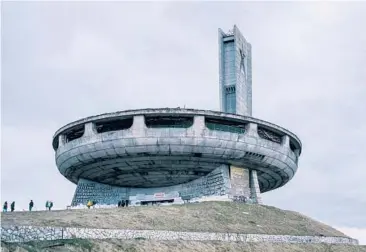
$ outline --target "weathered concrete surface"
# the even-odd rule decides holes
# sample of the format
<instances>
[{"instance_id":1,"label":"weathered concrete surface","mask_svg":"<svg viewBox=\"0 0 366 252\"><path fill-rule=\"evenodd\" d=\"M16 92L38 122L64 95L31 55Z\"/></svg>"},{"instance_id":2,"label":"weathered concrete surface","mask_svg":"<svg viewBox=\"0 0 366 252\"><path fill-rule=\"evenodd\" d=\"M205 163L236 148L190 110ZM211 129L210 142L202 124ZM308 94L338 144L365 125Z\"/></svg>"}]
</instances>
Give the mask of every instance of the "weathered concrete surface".
<instances>
[{"instance_id":1,"label":"weathered concrete surface","mask_svg":"<svg viewBox=\"0 0 366 252\"><path fill-rule=\"evenodd\" d=\"M225 112L252 116L252 75L251 44L248 43L235 24L231 33L225 33L219 28L219 73L220 95L220 110ZM232 106L234 101L235 107Z\"/></svg>"},{"instance_id":2,"label":"weathered concrete surface","mask_svg":"<svg viewBox=\"0 0 366 252\"><path fill-rule=\"evenodd\" d=\"M72 202L72 206L81 204L85 205L89 199L95 200L100 204L111 204L116 205L119 200L130 200L131 205L143 201L173 200L178 201L183 200L187 200L204 196L217 195L228 195L230 188L229 174L228 167L223 165L216 169L209 174L193 181L183 184L167 187L139 188L133 188L112 186L98 183L91 181L80 179Z\"/></svg>"},{"instance_id":3,"label":"weathered concrete surface","mask_svg":"<svg viewBox=\"0 0 366 252\"><path fill-rule=\"evenodd\" d=\"M131 128L124 130L102 133L97 134L92 123L99 118L117 117L115 113L86 119L63 129L65 132L76 125L82 125L85 130L84 135L77 139L67 142L63 141L62 129L54 136L59 140L56 152L56 163L61 173L72 182L77 183L82 178L100 183L122 187L143 187L148 188L173 186L196 180L210 173L221 165L225 164L257 171L259 194L282 186L288 182L294 175L297 169L299 155L301 151L301 144L293 134L274 125L252 118L214 112L186 110L147 110L120 112L118 117L133 116L133 123ZM152 113L160 115L194 115L193 125L187 129L181 128L147 128L144 122L144 114L152 114ZM219 117L229 120L240 120L246 128L244 133L233 133L208 129L205 125L205 116L211 116ZM258 125L265 125L282 134L282 140L278 143L263 138L258 135ZM220 188L211 195L221 194ZM289 145L292 140L292 149Z\"/></svg>"},{"instance_id":4,"label":"weathered concrete surface","mask_svg":"<svg viewBox=\"0 0 366 252\"><path fill-rule=\"evenodd\" d=\"M174 200L173 204L182 204L185 202L194 202L202 198L209 198L216 197L216 202L220 198L233 201L247 203L262 203L256 173L257 171L234 167L229 168L225 165L222 165L207 175L193 181L186 183L168 187L138 188L133 188L112 186L83 179L80 179L72 201L71 206L86 205L89 200L95 200L100 205L117 205L118 201L123 200L129 200L129 205L139 205L143 202L161 202L169 200ZM235 171L242 171L244 176L237 176Z\"/></svg>"},{"instance_id":5,"label":"weathered concrete surface","mask_svg":"<svg viewBox=\"0 0 366 252\"><path fill-rule=\"evenodd\" d=\"M205 110L182 108L147 108L145 109L127 110L108 113L92 116L77 120L66 125L57 130L53 138L59 135L66 130L73 127L77 125L82 125L86 123L109 118L117 117L121 118L126 117L141 115L158 115L162 114L167 115L186 115L209 116L219 118L228 119L232 119L256 124L270 128L273 128L281 132L284 132L292 138L294 138L301 149L301 141L295 134L284 128L275 124L256 118L249 116L245 116L236 114L232 114L219 111Z\"/></svg>"}]
</instances>

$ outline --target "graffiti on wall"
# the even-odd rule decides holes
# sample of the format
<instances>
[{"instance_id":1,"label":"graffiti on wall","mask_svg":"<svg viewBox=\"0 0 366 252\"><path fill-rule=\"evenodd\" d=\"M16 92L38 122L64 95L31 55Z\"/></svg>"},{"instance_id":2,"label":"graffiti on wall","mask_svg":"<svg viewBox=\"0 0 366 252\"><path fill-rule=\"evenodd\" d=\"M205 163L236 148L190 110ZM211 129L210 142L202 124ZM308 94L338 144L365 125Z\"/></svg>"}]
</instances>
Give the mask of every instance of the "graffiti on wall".
<instances>
[{"instance_id":1,"label":"graffiti on wall","mask_svg":"<svg viewBox=\"0 0 366 252\"><path fill-rule=\"evenodd\" d=\"M234 201L241 201L245 200L245 196L247 198L249 198L250 194L249 177L249 171L248 169L232 166L230 166L230 170L231 190L231 194L233 198Z\"/></svg>"}]
</instances>

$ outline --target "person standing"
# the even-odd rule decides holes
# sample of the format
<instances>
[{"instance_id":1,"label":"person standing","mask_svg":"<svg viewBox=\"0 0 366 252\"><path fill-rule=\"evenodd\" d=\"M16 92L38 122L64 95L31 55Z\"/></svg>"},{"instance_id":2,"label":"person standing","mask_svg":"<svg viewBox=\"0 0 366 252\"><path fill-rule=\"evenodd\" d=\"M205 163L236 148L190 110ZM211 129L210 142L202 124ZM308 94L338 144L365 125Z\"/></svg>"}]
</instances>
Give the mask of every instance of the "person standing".
<instances>
[{"instance_id":1,"label":"person standing","mask_svg":"<svg viewBox=\"0 0 366 252\"><path fill-rule=\"evenodd\" d=\"M33 205L34 207L34 202L31 200L29 204L29 211L32 211Z\"/></svg>"},{"instance_id":2,"label":"person standing","mask_svg":"<svg viewBox=\"0 0 366 252\"><path fill-rule=\"evenodd\" d=\"M11 204L11 212L14 212L15 208L15 202L14 200Z\"/></svg>"},{"instance_id":3,"label":"person standing","mask_svg":"<svg viewBox=\"0 0 366 252\"><path fill-rule=\"evenodd\" d=\"M48 204L49 210L50 212L51 210L51 209L53 206L53 202L51 201L49 201L49 206Z\"/></svg>"},{"instance_id":4,"label":"person standing","mask_svg":"<svg viewBox=\"0 0 366 252\"><path fill-rule=\"evenodd\" d=\"M3 212L7 212L8 206L8 204L6 200L3 206Z\"/></svg>"},{"instance_id":5,"label":"person standing","mask_svg":"<svg viewBox=\"0 0 366 252\"><path fill-rule=\"evenodd\" d=\"M90 208L93 204L91 200L89 200L87 204L88 209L90 209Z\"/></svg>"}]
</instances>

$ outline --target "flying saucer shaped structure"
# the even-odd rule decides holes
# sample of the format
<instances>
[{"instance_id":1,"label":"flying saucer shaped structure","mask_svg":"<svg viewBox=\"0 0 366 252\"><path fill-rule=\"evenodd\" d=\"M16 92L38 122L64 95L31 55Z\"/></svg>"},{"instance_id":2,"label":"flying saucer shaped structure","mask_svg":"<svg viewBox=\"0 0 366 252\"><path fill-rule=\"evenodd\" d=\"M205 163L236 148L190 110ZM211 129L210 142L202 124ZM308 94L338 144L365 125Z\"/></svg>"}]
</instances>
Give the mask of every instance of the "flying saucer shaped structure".
<instances>
[{"instance_id":1,"label":"flying saucer shaped structure","mask_svg":"<svg viewBox=\"0 0 366 252\"><path fill-rule=\"evenodd\" d=\"M205 197L221 197L238 201L250 200L261 204L260 194L281 187L291 180L297 170L302 147L299 138L288 130L274 124L252 117L251 58L251 46L234 25L234 31L227 33L219 32L220 72L220 91L221 111L173 108L129 110L93 116L70 123L58 130L53 137L53 147L55 151L56 164L61 174L78 186L71 205L85 204L89 199L104 204L116 204L121 200L128 200L133 204L161 202L178 202L189 201Z\"/></svg>"}]
</instances>

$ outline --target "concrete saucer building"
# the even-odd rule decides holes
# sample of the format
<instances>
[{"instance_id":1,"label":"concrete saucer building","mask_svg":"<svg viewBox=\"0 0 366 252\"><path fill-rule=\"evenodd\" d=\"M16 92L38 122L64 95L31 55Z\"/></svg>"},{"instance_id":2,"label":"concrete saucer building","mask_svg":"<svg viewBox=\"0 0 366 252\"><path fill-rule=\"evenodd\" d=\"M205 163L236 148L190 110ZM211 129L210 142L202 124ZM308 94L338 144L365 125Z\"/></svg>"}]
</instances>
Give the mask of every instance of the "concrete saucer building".
<instances>
[{"instance_id":1,"label":"concrete saucer building","mask_svg":"<svg viewBox=\"0 0 366 252\"><path fill-rule=\"evenodd\" d=\"M301 153L301 142L296 135L277 125L252 117L251 45L246 41L235 25L232 32L224 33L219 28L219 79L221 112L205 110L170 108L130 110L93 116L70 123L58 130L53 137L53 144L57 166L62 175L77 185L72 205L86 204L89 199L94 200L101 204L116 204L120 200L130 200L131 204L147 204L157 202L176 202L190 201L202 198L225 198L239 201L248 199L261 204L260 194L281 187L291 180L298 168L298 160Z\"/></svg>"}]
</instances>

